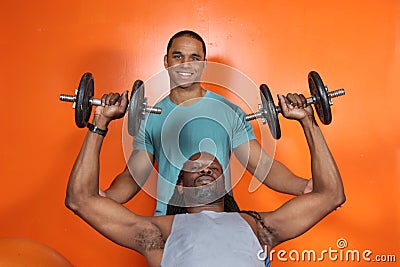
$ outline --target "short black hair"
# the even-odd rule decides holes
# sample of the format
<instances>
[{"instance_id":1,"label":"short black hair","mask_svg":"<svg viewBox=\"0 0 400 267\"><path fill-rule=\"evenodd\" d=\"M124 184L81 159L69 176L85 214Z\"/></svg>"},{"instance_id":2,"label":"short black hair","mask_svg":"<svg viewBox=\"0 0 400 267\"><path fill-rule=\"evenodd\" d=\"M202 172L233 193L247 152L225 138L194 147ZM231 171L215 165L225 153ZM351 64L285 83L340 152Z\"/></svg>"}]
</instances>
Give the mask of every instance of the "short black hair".
<instances>
[{"instance_id":1,"label":"short black hair","mask_svg":"<svg viewBox=\"0 0 400 267\"><path fill-rule=\"evenodd\" d=\"M206 46L204 41L202 37L198 34L197 33L190 30L184 30L179 32L178 32L171 37L167 45L167 54L171 47L174 40L175 39L181 37L189 37L197 40L201 42L203 47L204 59L206 56Z\"/></svg>"}]
</instances>

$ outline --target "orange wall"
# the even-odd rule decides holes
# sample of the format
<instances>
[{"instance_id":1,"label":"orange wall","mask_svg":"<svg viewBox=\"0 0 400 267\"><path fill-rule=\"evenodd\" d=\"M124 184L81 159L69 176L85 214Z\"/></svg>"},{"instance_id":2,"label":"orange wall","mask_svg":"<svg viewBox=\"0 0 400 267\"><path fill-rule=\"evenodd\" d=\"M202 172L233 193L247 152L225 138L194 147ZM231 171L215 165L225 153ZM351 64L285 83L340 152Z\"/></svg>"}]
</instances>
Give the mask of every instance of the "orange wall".
<instances>
[{"instance_id":1,"label":"orange wall","mask_svg":"<svg viewBox=\"0 0 400 267\"><path fill-rule=\"evenodd\" d=\"M136 253L115 245L98 234L66 208L63 203L68 176L86 131L75 127L71 105L58 102L59 93L72 93L84 71L90 71L95 75L96 96L109 91L129 89L135 79L147 79L163 68L162 61L167 40L173 33L186 28L197 31L207 40L209 59L228 64L249 76L256 84L267 83L274 94L298 91L308 94L306 76L310 70L317 70L331 89L345 87L346 96L334 101L332 125L321 126L339 166L344 180L348 199L345 207L331 215L305 235L281 245L277 249L313 249L319 251L335 247L339 238L347 239L348 249L371 250L375 254L396 254L399 262L400 234L399 202L400 184L400 146L398 136L398 100L400 96L400 2L395 0L371 1L262 0L256 1L144 1L110 0L60 1L40 0L36 1L3 1L0 11L1 31L0 47L2 52L0 67L2 110L0 164L1 189L0 198L0 236L17 236L37 240L57 250L77 266L144 266L144 259ZM281 119L283 137L277 144L277 158L284 162L300 175L310 176L308 154L303 135L297 123ZM111 125L102 153L102 184L107 185L115 174L123 169L124 163L121 141L122 120ZM250 195L246 192L251 177L245 176L235 189L239 204L244 208L267 210L277 207L288 198L263 187ZM151 215L155 202L143 192L127 205L135 212ZM366 263L333 262L327 260L315 264L273 261L275 266L362 266ZM258 95L256 90L247 94Z\"/></svg>"}]
</instances>

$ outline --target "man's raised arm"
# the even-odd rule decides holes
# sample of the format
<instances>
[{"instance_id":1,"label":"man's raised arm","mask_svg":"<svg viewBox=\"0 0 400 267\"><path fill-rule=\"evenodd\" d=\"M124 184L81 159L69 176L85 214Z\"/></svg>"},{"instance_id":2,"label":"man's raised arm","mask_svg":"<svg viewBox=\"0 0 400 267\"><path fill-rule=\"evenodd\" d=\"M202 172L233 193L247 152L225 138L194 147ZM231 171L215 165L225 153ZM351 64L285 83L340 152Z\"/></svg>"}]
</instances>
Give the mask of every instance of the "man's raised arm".
<instances>
[{"instance_id":1,"label":"man's raised arm","mask_svg":"<svg viewBox=\"0 0 400 267\"><path fill-rule=\"evenodd\" d=\"M151 221L150 217L142 217L136 215L120 204L109 198L100 196L98 188L99 182L99 166L100 152L104 136L93 132L89 131L86 136L69 178L66 195L65 205L103 235L118 244L138 251L145 255L149 251L143 238L143 232L150 229L157 232L158 228ZM125 112L127 104L127 93L125 92L120 98L119 94L112 96L107 96L104 105L96 108L95 118L93 124L99 128L105 130L111 120L121 118ZM162 239L158 242L163 245Z\"/></svg>"},{"instance_id":2,"label":"man's raised arm","mask_svg":"<svg viewBox=\"0 0 400 267\"><path fill-rule=\"evenodd\" d=\"M299 120L305 133L311 156L311 166L313 182L313 190L311 193L299 196L291 200L275 211L267 213L262 213L262 217L266 225L270 228L273 237L271 247L288 240L297 237L305 232L331 212L344 203L345 199L344 189L339 171L322 133L315 120L311 107L305 107L304 101L305 97L294 96L290 95L287 99L280 95L280 102L285 103L281 105L284 115L290 118Z\"/></svg>"}]
</instances>

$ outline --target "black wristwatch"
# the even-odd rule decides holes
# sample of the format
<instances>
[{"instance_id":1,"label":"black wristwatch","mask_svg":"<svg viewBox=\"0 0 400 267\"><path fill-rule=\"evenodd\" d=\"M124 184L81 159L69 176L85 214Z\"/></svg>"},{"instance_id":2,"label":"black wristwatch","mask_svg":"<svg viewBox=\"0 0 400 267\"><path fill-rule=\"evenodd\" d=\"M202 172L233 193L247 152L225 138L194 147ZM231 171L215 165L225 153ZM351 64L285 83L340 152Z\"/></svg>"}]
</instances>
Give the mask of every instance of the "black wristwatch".
<instances>
[{"instance_id":1,"label":"black wristwatch","mask_svg":"<svg viewBox=\"0 0 400 267\"><path fill-rule=\"evenodd\" d=\"M98 128L97 126L90 123L89 124L88 122L87 127L89 130L90 131L94 133L98 134L104 137L105 137L108 131L108 129L103 130L103 129Z\"/></svg>"}]
</instances>

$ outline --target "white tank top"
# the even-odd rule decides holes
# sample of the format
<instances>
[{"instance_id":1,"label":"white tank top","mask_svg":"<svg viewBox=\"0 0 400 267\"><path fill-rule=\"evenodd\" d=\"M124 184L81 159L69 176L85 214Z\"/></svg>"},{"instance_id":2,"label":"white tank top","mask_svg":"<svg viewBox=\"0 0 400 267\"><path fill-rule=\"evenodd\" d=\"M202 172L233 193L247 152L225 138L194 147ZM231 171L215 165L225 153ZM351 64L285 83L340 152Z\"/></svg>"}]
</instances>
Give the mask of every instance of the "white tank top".
<instances>
[{"instance_id":1,"label":"white tank top","mask_svg":"<svg viewBox=\"0 0 400 267\"><path fill-rule=\"evenodd\" d=\"M258 253L262 248L256 236L247 222L237 213L233 213L206 211L193 214L179 214L175 216L172 226L171 233L166 242L161 263L161 267L212 267L216 266L221 267L227 266L256 267L265 267L265 261L259 260Z\"/></svg>"}]
</instances>

